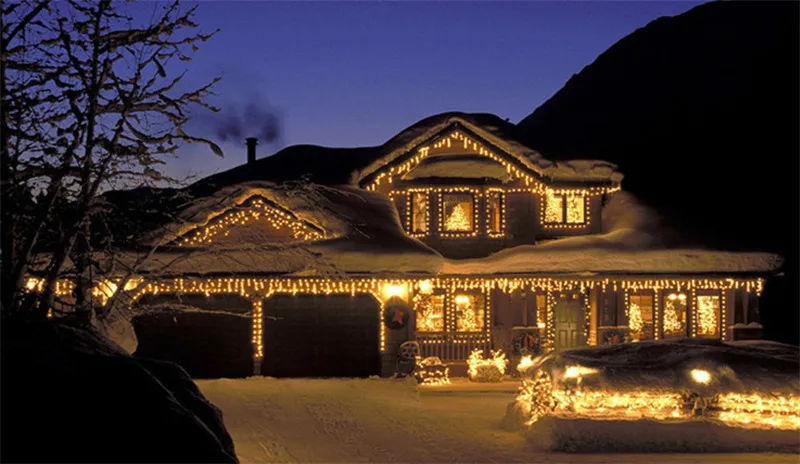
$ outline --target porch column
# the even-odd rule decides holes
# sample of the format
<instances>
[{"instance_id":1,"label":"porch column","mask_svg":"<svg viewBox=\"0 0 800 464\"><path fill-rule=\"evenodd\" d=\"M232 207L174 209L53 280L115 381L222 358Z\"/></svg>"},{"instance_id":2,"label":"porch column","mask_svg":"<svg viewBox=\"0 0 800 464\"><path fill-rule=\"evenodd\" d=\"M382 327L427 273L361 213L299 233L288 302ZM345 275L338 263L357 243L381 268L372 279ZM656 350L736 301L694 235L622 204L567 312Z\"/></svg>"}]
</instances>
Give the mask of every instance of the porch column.
<instances>
[{"instance_id":1,"label":"porch column","mask_svg":"<svg viewBox=\"0 0 800 464\"><path fill-rule=\"evenodd\" d=\"M252 332L253 354L253 376L261 376L261 366L263 355L263 301L261 296L251 299L252 309Z\"/></svg>"}]
</instances>

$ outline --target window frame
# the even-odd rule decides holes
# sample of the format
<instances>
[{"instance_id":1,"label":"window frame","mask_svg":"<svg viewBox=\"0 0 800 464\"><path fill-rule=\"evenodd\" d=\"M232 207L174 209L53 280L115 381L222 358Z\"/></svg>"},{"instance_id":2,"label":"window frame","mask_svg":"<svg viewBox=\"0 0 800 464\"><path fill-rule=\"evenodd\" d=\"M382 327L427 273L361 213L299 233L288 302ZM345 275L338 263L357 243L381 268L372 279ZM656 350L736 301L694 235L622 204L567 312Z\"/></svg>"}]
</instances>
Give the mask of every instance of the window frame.
<instances>
[{"instance_id":1,"label":"window frame","mask_svg":"<svg viewBox=\"0 0 800 464\"><path fill-rule=\"evenodd\" d=\"M431 235L431 229L432 225L431 216L431 197L429 191L422 189L410 189L406 192L407 196L407 234L414 237L423 237ZM414 232L415 218L414 199L415 195L420 195L424 197L426 202L426 206L425 231L421 232Z\"/></svg>"},{"instance_id":2,"label":"window frame","mask_svg":"<svg viewBox=\"0 0 800 464\"><path fill-rule=\"evenodd\" d=\"M657 339L658 323L657 316L658 312L656 306L658 303L658 299L654 291L650 290L640 290L638 291L632 291L628 296L625 309L628 320L628 327L630 331L630 311L633 298L650 298L650 323L651 327L649 331L643 330L646 325L643 325L643 329L640 333L639 341L651 341Z\"/></svg>"},{"instance_id":3,"label":"window frame","mask_svg":"<svg viewBox=\"0 0 800 464\"><path fill-rule=\"evenodd\" d=\"M507 208L507 203L506 192L504 189L490 188L485 191L484 197L485 199L485 235L490 238L502 238L506 236ZM493 228L492 207L492 202L495 197L499 200L498 215L499 213L499 230L494 232Z\"/></svg>"},{"instance_id":4,"label":"window frame","mask_svg":"<svg viewBox=\"0 0 800 464\"><path fill-rule=\"evenodd\" d=\"M438 224L437 231L439 236L443 238L461 238L474 237L478 236L480 227L479 220L479 206L477 201L480 197L480 190L469 188L457 188L455 189L443 189L438 191ZM444 225L446 221L445 212L445 199L447 195L469 195L471 199L472 210L471 225L471 230L467 231L449 231L445 229Z\"/></svg>"},{"instance_id":5,"label":"window frame","mask_svg":"<svg viewBox=\"0 0 800 464\"><path fill-rule=\"evenodd\" d=\"M581 227L589 225L589 221L588 200L590 196L586 194L558 193L546 193L541 196L542 200L541 213L541 221L543 225L550 228L567 227ZM569 208L568 201L568 197L580 197L583 202L583 222L568 222L568 212ZM560 217L560 221L552 222L547 220L547 210L550 197L561 199Z\"/></svg>"},{"instance_id":6,"label":"window frame","mask_svg":"<svg viewBox=\"0 0 800 464\"><path fill-rule=\"evenodd\" d=\"M715 339L722 340L723 330L722 324L723 316L723 311L725 310L724 297L725 297L723 291L719 290L696 290L692 303L692 315L691 319L692 327L692 338ZM703 335L699 333L699 307L700 309L699 300L702 297L717 297L718 301L718 306L716 316L716 335Z\"/></svg>"},{"instance_id":7,"label":"window frame","mask_svg":"<svg viewBox=\"0 0 800 464\"><path fill-rule=\"evenodd\" d=\"M661 334L661 339L667 339L688 338L690 333L690 324L692 323L690 319L691 305L691 295L689 291L683 290L679 291L674 289L666 289L661 292L659 318L659 330ZM664 327L666 309L669 295L674 293L686 295L685 309L683 313L683 329L681 333L672 333L668 334Z\"/></svg>"},{"instance_id":8,"label":"window frame","mask_svg":"<svg viewBox=\"0 0 800 464\"><path fill-rule=\"evenodd\" d=\"M411 306L415 313L414 324L414 330L416 333L427 334L444 334L448 332L447 327L448 329L448 310L447 295L445 289L433 289L431 293L431 298L441 298L442 304L442 326L441 330L426 330L418 328L418 318L416 312L416 306Z\"/></svg>"},{"instance_id":9,"label":"window frame","mask_svg":"<svg viewBox=\"0 0 800 464\"><path fill-rule=\"evenodd\" d=\"M483 292L477 292L473 290L457 289L448 295L450 309L449 313L450 323L450 333L455 334L482 334L487 330L487 326L490 321L487 321L487 299ZM472 298L473 305L480 303L480 326L475 330L459 330L459 316L456 307L456 298L461 295L465 295Z\"/></svg>"}]
</instances>

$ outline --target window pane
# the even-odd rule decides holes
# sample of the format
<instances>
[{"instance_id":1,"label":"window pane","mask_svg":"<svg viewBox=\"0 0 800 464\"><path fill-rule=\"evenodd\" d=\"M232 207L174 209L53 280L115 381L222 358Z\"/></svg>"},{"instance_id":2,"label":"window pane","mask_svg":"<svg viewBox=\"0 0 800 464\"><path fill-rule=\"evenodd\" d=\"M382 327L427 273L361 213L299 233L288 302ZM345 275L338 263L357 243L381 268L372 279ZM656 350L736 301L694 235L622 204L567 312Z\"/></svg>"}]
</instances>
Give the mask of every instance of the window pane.
<instances>
[{"instance_id":1,"label":"window pane","mask_svg":"<svg viewBox=\"0 0 800 464\"><path fill-rule=\"evenodd\" d=\"M426 233L428 230L428 194L423 192L412 192L412 209L411 213L412 233Z\"/></svg>"},{"instance_id":2,"label":"window pane","mask_svg":"<svg viewBox=\"0 0 800 464\"><path fill-rule=\"evenodd\" d=\"M414 307L416 314L416 330L421 331L430 331L439 332L444 331L444 295L436 295L419 293L414 299Z\"/></svg>"},{"instance_id":3,"label":"window pane","mask_svg":"<svg viewBox=\"0 0 800 464\"><path fill-rule=\"evenodd\" d=\"M444 217L443 230L450 232L471 232L473 229L473 195L468 193L466 194L443 194L444 208Z\"/></svg>"},{"instance_id":4,"label":"window pane","mask_svg":"<svg viewBox=\"0 0 800 464\"><path fill-rule=\"evenodd\" d=\"M719 337L720 308L720 296L716 295L699 295L697 298L697 335L703 337Z\"/></svg>"},{"instance_id":5,"label":"window pane","mask_svg":"<svg viewBox=\"0 0 800 464\"><path fill-rule=\"evenodd\" d=\"M581 195L569 195L565 198L567 199L567 223L585 223L585 197Z\"/></svg>"},{"instance_id":6,"label":"window pane","mask_svg":"<svg viewBox=\"0 0 800 464\"><path fill-rule=\"evenodd\" d=\"M461 294L456 294L454 300L456 323L456 329L460 332L471 332L483 330L484 325L484 317L483 298L477 295Z\"/></svg>"},{"instance_id":7,"label":"window pane","mask_svg":"<svg viewBox=\"0 0 800 464\"><path fill-rule=\"evenodd\" d=\"M546 295L538 294L536 295L537 315L537 324L539 328L545 328L546 324Z\"/></svg>"},{"instance_id":8,"label":"window pane","mask_svg":"<svg viewBox=\"0 0 800 464\"><path fill-rule=\"evenodd\" d=\"M549 192L546 195L545 218L545 222L550 223L559 223L563 222L563 216L564 198L560 195L555 195Z\"/></svg>"},{"instance_id":9,"label":"window pane","mask_svg":"<svg viewBox=\"0 0 800 464\"><path fill-rule=\"evenodd\" d=\"M654 338L653 309L653 301L654 299L652 295L633 295L629 297L628 319L631 337L634 341L645 340L650 340Z\"/></svg>"},{"instance_id":10,"label":"window pane","mask_svg":"<svg viewBox=\"0 0 800 464\"><path fill-rule=\"evenodd\" d=\"M664 303L663 326L664 334L665 338L670 337L682 337L686 335L686 316L687 302L686 295L682 293L670 293L665 299Z\"/></svg>"},{"instance_id":11,"label":"window pane","mask_svg":"<svg viewBox=\"0 0 800 464\"><path fill-rule=\"evenodd\" d=\"M503 197L502 192L490 192L488 196L488 232L492 234L501 234L503 230L502 225L503 217L502 219Z\"/></svg>"}]
</instances>

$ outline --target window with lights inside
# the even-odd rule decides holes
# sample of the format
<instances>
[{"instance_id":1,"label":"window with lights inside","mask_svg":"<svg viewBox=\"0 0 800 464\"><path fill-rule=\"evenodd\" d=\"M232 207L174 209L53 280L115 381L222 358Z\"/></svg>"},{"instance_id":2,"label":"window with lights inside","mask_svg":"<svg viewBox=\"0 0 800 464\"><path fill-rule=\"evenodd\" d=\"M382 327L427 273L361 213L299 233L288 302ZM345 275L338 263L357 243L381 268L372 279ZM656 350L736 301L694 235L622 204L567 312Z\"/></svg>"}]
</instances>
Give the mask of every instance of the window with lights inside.
<instances>
[{"instance_id":1,"label":"window with lights inside","mask_svg":"<svg viewBox=\"0 0 800 464\"><path fill-rule=\"evenodd\" d=\"M457 332L477 332L483 330L484 326L484 304L482 295L459 293L454 296L453 301L453 305Z\"/></svg>"},{"instance_id":2,"label":"window with lights inside","mask_svg":"<svg viewBox=\"0 0 800 464\"><path fill-rule=\"evenodd\" d=\"M411 192L410 227L410 233L417 235L425 235L428 233L429 221L429 202L427 192Z\"/></svg>"},{"instance_id":3,"label":"window with lights inside","mask_svg":"<svg viewBox=\"0 0 800 464\"><path fill-rule=\"evenodd\" d=\"M569 193L557 194L549 190L545 196L545 210L544 219L546 224L554 225L559 224L575 225L585 224L586 220L586 198L583 194Z\"/></svg>"},{"instance_id":4,"label":"window with lights inside","mask_svg":"<svg viewBox=\"0 0 800 464\"><path fill-rule=\"evenodd\" d=\"M489 191L487 195L487 229L486 231L489 236L501 236L504 232L504 220L505 200L503 192L499 191Z\"/></svg>"},{"instance_id":5,"label":"window with lights inside","mask_svg":"<svg viewBox=\"0 0 800 464\"><path fill-rule=\"evenodd\" d=\"M662 325L664 338L678 338L687 336L687 326L686 328L688 302L686 293L676 293L668 293L664 299L664 306L662 318Z\"/></svg>"},{"instance_id":6,"label":"window with lights inside","mask_svg":"<svg viewBox=\"0 0 800 464\"><path fill-rule=\"evenodd\" d=\"M448 233L471 233L475 231L474 216L474 194L467 192L449 193L442 193L441 199L442 203L442 218L440 218L440 223L442 231Z\"/></svg>"},{"instance_id":7,"label":"window with lights inside","mask_svg":"<svg viewBox=\"0 0 800 464\"><path fill-rule=\"evenodd\" d=\"M631 338L635 343L642 340L652 340L654 337L654 325L653 318L654 296L650 294L636 294L629 297L627 312L628 316L628 322Z\"/></svg>"},{"instance_id":8,"label":"window with lights inside","mask_svg":"<svg viewBox=\"0 0 800 464\"><path fill-rule=\"evenodd\" d=\"M697 337L719 338L720 334L720 323L721 297L717 294L706 294L704 295L697 295L696 300L696 310L694 315L695 321L695 333Z\"/></svg>"}]
</instances>

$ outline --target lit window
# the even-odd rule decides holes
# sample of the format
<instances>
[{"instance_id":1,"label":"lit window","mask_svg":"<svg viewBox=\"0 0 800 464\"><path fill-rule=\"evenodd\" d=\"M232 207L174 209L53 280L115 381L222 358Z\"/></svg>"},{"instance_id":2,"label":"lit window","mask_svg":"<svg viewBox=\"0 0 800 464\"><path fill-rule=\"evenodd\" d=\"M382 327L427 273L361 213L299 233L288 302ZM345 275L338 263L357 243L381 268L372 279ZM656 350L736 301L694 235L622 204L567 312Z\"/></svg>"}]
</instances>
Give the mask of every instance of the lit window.
<instances>
[{"instance_id":1,"label":"lit window","mask_svg":"<svg viewBox=\"0 0 800 464\"><path fill-rule=\"evenodd\" d=\"M474 230L473 217L473 195L469 193L446 193L442 195L443 201L443 220L442 229L447 232L471 232Z\"/></svg>"},{"instance_id":2,"label":"lit window","mask_svg":"<svg viewBox=\"0 0 800 464\"><path fill-rule=\"evenodd\" d=\"M703 337L713 337L715 338L719 336L720 306L720 295L698 295L697 300L696 325L697 335Z\"/></svg>"},{"instance_id":3,"label":"lit window","mask_svg":"<svg viewBox=\"0 0 800 464\"><path fill-rule=\"evenodd\" d=\"M444 331L444 295L434 295L430 293L423 293L421 292L414 297L414 307L416 315L416 331L439 332Z\"/></svg>"},{"instance_id":4,"label":"lit window","mask_svg":"<svg viewBox=\"0 0 800 464\"><path fill-rule=\"evenodd\" d=\"M566 222L572 224L580 224L585 222L585 197L581 195L567 195L566 199L567 201Z\"/></svg>"},{"instance_id":5,"label":"lit window","mask_svg":"<svg viewBox=\"0 0 800 464\"><path fill-rule=\"evenodd\" d=\"M536 295L537 317L537 324L538 328L544 329L546 326L546 295L538 294Z\"/></svg>"},{"instance_id":6,"label":"lit window","mask_svg":"<svg viewBox=\"0 0 800 464\"><path fill-rule=\"evenodd\" d=\"M454 301L456 324L456 330L460 332L473 332L482 330L484 327L484 313L483 300L479 295L459 294L455 296Z\"/></svg>"},{"instance_id":7,"label":"lit window","mask_svg":"<svg viewBox=\"0 0 800 464\"><path fill-rule=\"evenodd\" d=\"M499 235L503 234L504 212L504 199L503 192L492 191L488 193L487 200L487 233L490 235Z\"/></svg>"},{"instance_id":8,"label":"lit window","mask_svg":"<svg viewBox=\"0 0 800 464\"><path fill-rule=\"evenodd\" d=\"M664 302L663 323L664 337L682 337L686 335L686 322L687 300L686 295L682 293L670 293L666 298Z\"/></svg>"},{"instance_id":9,"label":"lit window","mask_svg":"<svg viewBox=\"0 0 800 464\"><path fill-rule=\"evenodd\" d=\"M570 224L581 224L585 223L585 196L577 194L558 194L548 191L545 198L545 223Z\"/></svg>"},{"instance_id":10,"label":"lit window","mask_svg":"<svg viewBox=\"0 0 800 464\"><path fill-rule=\"evenodd\" d=\"M628 322L631 334L631 338L636 341L653 339L654 334L653 313L653 301L654 299L652 295L633 295L629 297L628 318Z\"/></svg>"},{"instance_id":11,"label":"lit window","mask_svg":"<svg viewBox=\"0 0 800 464\"><path fill-rule=\"evenodd\" d=\"M425 192L412 192L411 197L411 232L415 234L424 234L428 232L428 215L429 209L428 194Z\"/></svg>"},{"instance_id":12,"label":"lit window","mask_svg":"<svg viewBox=\"0 0 800 464\"><path fill-rule=\"evenodd\" d=\"M555 195L549 192L548 193L546 199L545 221L548 223L560 223L563 219L563 195Z\"/></svg>"}]
</instances>

